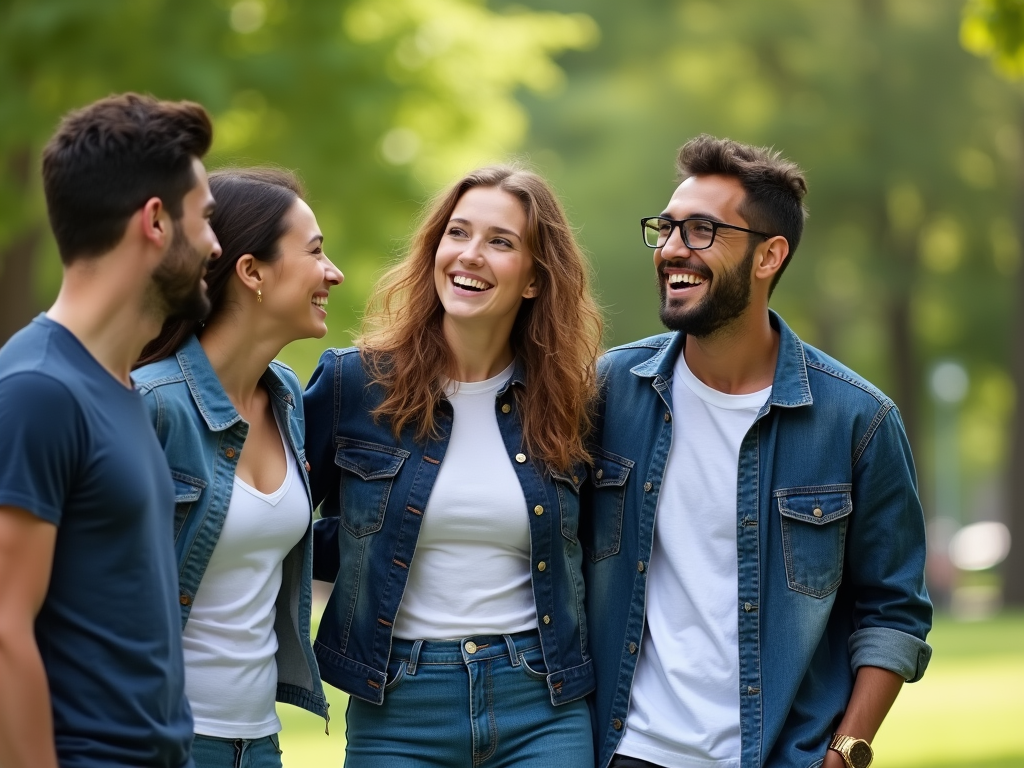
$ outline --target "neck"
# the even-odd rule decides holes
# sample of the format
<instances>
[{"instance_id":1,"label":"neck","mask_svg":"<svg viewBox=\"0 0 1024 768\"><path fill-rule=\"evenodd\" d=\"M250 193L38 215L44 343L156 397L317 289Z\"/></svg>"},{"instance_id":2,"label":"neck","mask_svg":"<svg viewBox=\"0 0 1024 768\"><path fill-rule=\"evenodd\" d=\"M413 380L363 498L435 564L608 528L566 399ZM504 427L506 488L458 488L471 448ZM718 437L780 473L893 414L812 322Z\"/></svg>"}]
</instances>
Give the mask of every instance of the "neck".
<instances>
[{"instance_id":1,"label":"neck","mask_svg":"<svg viewBox=\"0 0 1024 768\"><path fill-rule=\"evenodd\" d=\"M488 325L472 321L460 322L453 320L449 315L445 315L443 323L444 334L454 359L455 369L452 373L455 380L466 383L483 381L495 376L508 367L514 357L510 342L511 322L502 326Z\"/></svg>"},{"instance_id":2,"label":"neck","mask_svg":"<svg viewBox=\"0 0 1024 768\"><path fill-rule=\"evenodd\" d=\"M701 382L714 389L727 394L746 394L759 391L772 385L779 350L779 335L770 325L767 307L756 309L752 306L726 327L708 337L687 336L683 354L690 370Z\"/></svg>"},{"instance_id":3,"label":"neck","mask_svg":"<svg viewBox=\"0 0 1024 768\"><path fill-rule=\"evenodd\" d=\"M137 272L123 268L125 261L111 254L87 260L81 260L65 268L61 288L54 304L47 312L47 316L70 331L105 370L125 386L132 387L130 372L145 345L159 334L164 318L155 316L145 308L146 283L139 280Z\"/></svg>"},{"instance_id":4,"label":"neck","mask_svg":"<svg viewBox=\"0 0 1024 768\"><path fill-rule=\"evenodd\" d=\"M262 327L262 323L249 312L240 309L238 312L221 312L207 323L200 338L200 342L227 396L243 416L251 412L259 381L273 360L280 352L286 343Z\"/></svg>"}]
</instances>

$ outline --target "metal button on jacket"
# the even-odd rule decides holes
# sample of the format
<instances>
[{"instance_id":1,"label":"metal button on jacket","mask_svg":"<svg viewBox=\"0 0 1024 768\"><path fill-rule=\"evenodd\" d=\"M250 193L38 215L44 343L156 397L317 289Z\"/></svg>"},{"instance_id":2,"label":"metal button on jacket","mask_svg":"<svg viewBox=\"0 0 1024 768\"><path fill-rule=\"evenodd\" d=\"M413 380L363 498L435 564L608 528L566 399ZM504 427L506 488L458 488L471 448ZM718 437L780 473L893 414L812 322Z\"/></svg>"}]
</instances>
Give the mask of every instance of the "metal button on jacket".
<instances>
[{"instance_id":1,"label":"metal button on jacket","mask_svg":"<svg viewBox=\"0 0 1024 768\"><path fill-rule=\"evenodd\" d=\"M525 454L521 453L517 453L515 457L516 462L521 464L526 462L526 458Z\"/></svg>"}]
</instances>

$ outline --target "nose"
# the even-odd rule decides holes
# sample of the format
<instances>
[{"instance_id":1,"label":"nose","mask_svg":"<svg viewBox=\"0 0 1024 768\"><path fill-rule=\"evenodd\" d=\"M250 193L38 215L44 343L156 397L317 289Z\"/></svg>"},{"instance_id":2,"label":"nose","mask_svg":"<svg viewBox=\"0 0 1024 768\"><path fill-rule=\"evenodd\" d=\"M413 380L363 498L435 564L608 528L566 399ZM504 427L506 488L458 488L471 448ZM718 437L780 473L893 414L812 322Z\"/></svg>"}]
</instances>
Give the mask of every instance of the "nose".
<instances>
[{"instance_id":1,"label":"nose","mask_svg":"<svg viewBox=\"0 0 1024 768\"><path fill-rule=\"evenodd\" d=\"M325 282L333 286L335 285L339 285L345 280L344 275L325 254Z\"/></svg>"},{"instance_id":2,"label":"nose","mask_svg":"<svg viewBox=\"0 0 1024 768\"><path fill-rule=\"evenodd\" d=\"M458 260L463 263L470 264L480 264L482 261L482 253L481 244L477 239L473 239L468 242L463 250L459 255Z\"/></svg>"},{"instance_id":3,"label":"nose","mask_svg":"<svg viewBox=\"0 0 1024 768\"><path fill-rule=\"evenodd\" d=\"M222 249L218 239L214 233L210 257L211 260L218 259L222 254ZM212 235L212 229L211 232Z\"/></svg>"}]
</instances>

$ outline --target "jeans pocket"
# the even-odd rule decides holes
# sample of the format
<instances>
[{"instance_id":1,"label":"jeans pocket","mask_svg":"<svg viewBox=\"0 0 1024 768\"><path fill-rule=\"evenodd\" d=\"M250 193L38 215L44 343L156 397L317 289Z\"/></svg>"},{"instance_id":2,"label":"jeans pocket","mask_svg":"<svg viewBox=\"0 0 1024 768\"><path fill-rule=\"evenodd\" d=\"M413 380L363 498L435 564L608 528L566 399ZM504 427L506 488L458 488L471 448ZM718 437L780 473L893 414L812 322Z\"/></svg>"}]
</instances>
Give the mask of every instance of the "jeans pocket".
<instances>
[{"instance_id":1,"label":"jeans pocket","mask_svg":"<svg viewBox=\"0 0 1024 768\"><path fill-rule=\"evenodd\" d=\"M518 655L520 666L526 675L534 680L543 681L547 679L546 665L543 658L543 654L540 648L536 648L521 652Z\"/></svg>"},{"instance_id":2,"label":"jeans pocket","mask_svg":"<svg viewBox=\"0 0 1024 768\"><path fill-rule=\"evenodd\" d=\"M408 661L396 661L389 663L387 673L387 678L384 689L384 693L389 693L399 686L404 681L406 677Z\"/></svg>"},{"instance_id":3,"label":"jeans pocket","mask_svg":"<svg viewBox=\"0 0 1024 768\"><path fill-rule=\"evenodd\" d=\"M280 746L279 734L271 734L269 738L274 749L278 755L284 754Z\"/></svg>"},{"instance_id":4,"label":"jeans pocket","mask_svg":"<svg viewBox=\"0 0 1024 768\"><path fill-rule=\"evenodd\" d=\"M776 490L773 495L777 498L781 519L782 540L788 585L790 589L817 598L824 598L836 590L842 579L846 535L849 517L853 509L850 483L817 486L807 486Z\"/></svg>"},{"instance_id":5,"label":"jeans pocket","mask_svg":"<svg viewBox=\"0 0 1024 768\"><path fill-rule=\"evenodd\" d=\"M378 532L382 526L385 512L394 480L405 460L411 454L407 451L390 446L338 437L335 464L342 469L339 493L340 516L342 524L349 533L357 538Z\"/></svg>"}]
</instances>

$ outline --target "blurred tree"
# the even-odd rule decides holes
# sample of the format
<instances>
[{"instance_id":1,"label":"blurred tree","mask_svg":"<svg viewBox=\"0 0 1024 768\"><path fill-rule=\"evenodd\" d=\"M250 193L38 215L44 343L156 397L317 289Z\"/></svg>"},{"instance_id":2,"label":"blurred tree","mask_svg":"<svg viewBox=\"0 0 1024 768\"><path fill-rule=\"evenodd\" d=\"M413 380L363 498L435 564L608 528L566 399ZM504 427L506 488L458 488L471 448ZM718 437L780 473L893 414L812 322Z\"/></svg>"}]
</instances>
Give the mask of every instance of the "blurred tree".
<instances>
[{"instance_id":1,"label":"blurred tree","mask_svg":"<svg viewBox=\"0 0 1024 768\"><path fill-rule=\"evenodd\" d=\"M557 179L598 267L598 279L616 343L659 331L650 252L640 244L638 218L661 210L673 190L675 150L701 131L777 148L807 169L811 215L803 241L772 302L801 335L870 379L895 399L909 428L928 512L934 508L933 405L925 385L929 371L943 358L958 359L971 371L972 389L961 416L966 518L993 513L974 502L975 489L1003 472L1013 388L1008 371L1009 317L1020 265L1020 243L1009 202L1021 156L1019 109L1009 87L955 44L962 0L777 0L769 4L740 0L635 0L627 10L612 0L587 0L586 7L602 29L602 47L593 53L569 53L562 60L570 86L555 100L531 101L531 135L527 146L538 164ZM582 8L585 0L547 0L547 7L564 12Z\"/></svg>"},{"instance_id":2,"label":"blurred tree","mask_svg":"<svg viewBox=\"0 0 1024 768\"><path fill-rule=\"evenodd\" d=\"M349 278L332 305L332 343L345 343L376 272L405 237L422 196L474 164L499 158L524 140L528 117L516 99L522 89L542 94L560 85L562 74L552 58L566 49L586 47L596 41L597 27L585 14L538 13L522 7L496 13L481 0L94 0L4 0L0 5L0 286L0 344L52 298L59 281L59 263L47 231L38 175L38 154L62 113L112 92L132 90L201 101L215 117L215 143L207 165L274 163L297 169L306 181L309 197L327 237L327 250ZM289 349L285 355L307 374L324 342Z\"/></svg>"},{"instance_id":3,"label":"blurred tree","mask_svg":"<svg viewBox=\"0 0 1024 768\"><path fill-rule=\"evenodd\" d=\"M1024 404L1020 401L1024 390L1024 270L1019 270L1016 279L1016 292L1011 334L1011 364L1018 397L1013 420L1010 463L1008 474L1008 521L1011 534L1011 549L1004 566L1004 603L1024 607ZM997 70L1007 79L1019 81L1024 75L1024 0L970 0L965 7L960 39L966 49L980 56L991 58ZM1016 226L1018 232L1024 234L1024 214L1019 196L1024 187L1024 167L1017 161L1014 168L1017 178ZM1024 114L1018 101L1019 122L1024 126Z\"/></svg>"}]
</instances>

